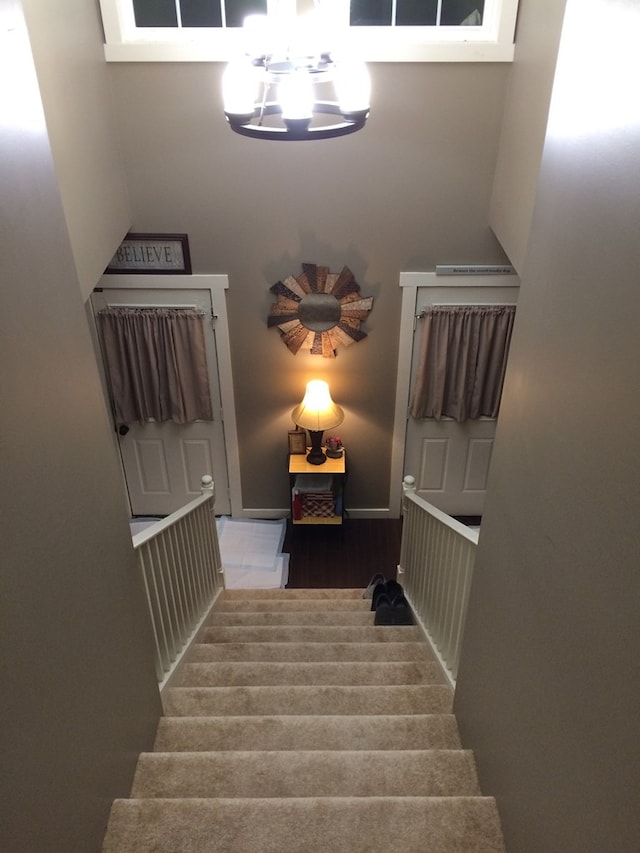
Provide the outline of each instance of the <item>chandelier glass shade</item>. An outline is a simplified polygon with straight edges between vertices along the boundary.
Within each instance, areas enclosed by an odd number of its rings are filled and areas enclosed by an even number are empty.
[[[245,55],[229,62],[223,77],[223,98],[225,115],[232,130],[248,137],[281,140],[305,140],[331,138],[353,133],[363,128],[369,115],[370,84],[366,66],[338,48],[335,52],[327,48],[331,29],[317,7],[309,16],[249,16],[244,25]]]

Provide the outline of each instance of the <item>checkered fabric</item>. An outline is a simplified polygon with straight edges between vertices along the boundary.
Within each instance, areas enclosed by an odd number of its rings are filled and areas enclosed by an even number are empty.
[[[302,499],[303,515],[314,517],[330,517],[335,514],[334,503],[334,496],[331,492],[314,494],[312,493],[306,493],[302,495]]]

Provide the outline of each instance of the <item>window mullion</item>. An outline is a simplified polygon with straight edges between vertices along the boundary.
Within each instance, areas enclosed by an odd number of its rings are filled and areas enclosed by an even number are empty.
[[[177,24],[178,29],[182,28],[181,2],[182,0],[175,0],[175,4]]]

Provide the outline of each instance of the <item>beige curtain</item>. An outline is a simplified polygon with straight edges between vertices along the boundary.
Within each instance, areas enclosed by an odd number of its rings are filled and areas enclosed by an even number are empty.
[[[99,312],[98,317],[104,347],[106,368],[114,406],[114,415],[117,424],[172,421],[181,424],[202,420],[213,420],[205,346],[203,315],[192,309],[161,309],[111,308]]]
[[[413,418],[433,418],[450,417],[460,422],[485,416],[495,418],[498,413],[515,314],[515,306],[466,306],[434,306],[425,310],[421,317],[422,333],[419,358],[410,410]]]

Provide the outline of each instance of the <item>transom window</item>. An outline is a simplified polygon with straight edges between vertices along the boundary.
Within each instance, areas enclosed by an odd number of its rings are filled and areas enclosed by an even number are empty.
[[[344,0],[338,7],[351,42],[365,61],[510,61],[513,56],[513,46],[518,0]],[[314,0],[100,0],[106,41],[105,54],[109,61],[228,61],[241,46],[242,24],[249,14],[267,14],[275,3],[288,3],[294,11],[305,6],[312,8]],[[337,6],[341,0],[330,0]]]
[[[349,26],[482,26],[485,0],[350,0],[349,6]],[[254,14],[268,14],[268,0],[132,0],[136,28],[241,27],[246,16]]]

